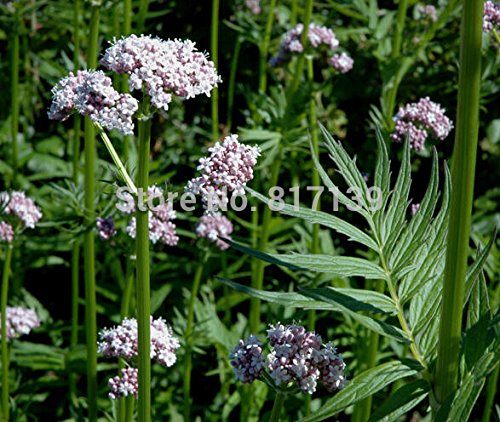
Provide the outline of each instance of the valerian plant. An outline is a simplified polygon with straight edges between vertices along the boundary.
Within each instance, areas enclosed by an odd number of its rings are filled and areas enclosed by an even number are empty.
[[[393,419],[402,415],[426,399],[429,407],[436,403],[432,391],[434,384],[432,370],[436,362],[439,321],[439,312],[442,295],[445,250],[450,198],[450,175],[446,163],[442,166],[444,177],[443,186],[440,193],[439,163],[436,150],[433,151],[433,164],[426,193],[414,215],[410,211],[411,165],[409,139],[404,144],[401,166],[395,184],[391,184],[390,163],[385,141],[377,132],[378,152],[373,185],[381,191],[380,207],[374,207],[368,186],[354,159],[350,157],[342,145],[322,127],[326,147],[337,170],[348,186],[354,186],[361,192],[360,207],[334,183],[318,160],[312,155],[317,169],[326,188],[335,193],[340,203],[357,212],[366,221],[366,229],[362,230],[342,218],[320,211],[279,203],[249,189],[251,194],[284,214],[331,229],[363,247],[373,259],[350,256],[333,256],[317,254],[270,254],[252,249],[236,242],[230,242],[234,248],[272,264],[314,276],[314,273],[325,273],[333,277],[360,278],[366,280],[381,280],[384,284],[383,292],[339,287],[298,288],[297,292],[275,292],[254,289],[225,279],[220,281],[255,298],[293,308],[324,310],[339,313],[356,321],[367,329],[403,346],[395,349],[402,351],[380,359],[376,366],[358,374],[348,380],[345,387],[324,403],[322,408],[301,420],[305,422],[325,420],[401,380],[386,400],[370,417],[370,421]],[[475,259],[468,269],[465,288],[469,323],[461,350],[462,368],[460,387],[453,397],[437,410],[436,417],[445,420],[453,415],[460,415],[459,420],[466,420],[480,391],[479,386],[471,390],[470,385],[484,385],[485,377],[494,369],[500,353],[498,337],[494,336],[495,321],[484,294],[485,287],[482,269],[495,238],[494,233],[489,243],[479,248]],[[480,341],[481,353],[471,351],[471,342]]]

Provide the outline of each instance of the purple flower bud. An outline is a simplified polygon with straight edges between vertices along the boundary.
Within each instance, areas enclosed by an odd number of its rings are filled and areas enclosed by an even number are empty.
[[[500,3],[496,3],[489,0],[484,3],[483,31],[488,33],[500,25]]]
[[[116,229],[112,218],[110,217],[106,218],[98,217],[96,219],[96,226],[98,234],[103,240],[108,240],[116,235]]]
[[[5,242],[10,243],[13,241],[14,237],[14,233],[13,229],[11,225],[3,221],[0,221],[0,240]]]
[[[233,367],[236,379],[244,383],[250,384],[256,379],[261,377],[265,367],[265,362],[262,353],[262,343],[255,336],[251,335],[246,341],[240,340],[239,344],[234,349],[230,356],[230,362]]]
[[[7,215],[11,215],[19,219],[25,228],[34,228],[36,223],[42,218],[42,214],[40,210],[32,199],[26,196],[24,192],[18,191],[9,192],[0,192],[0,207],[3,207],[3,213]]]
[[[245,0],[245,4],[247,8],[251,10],[251,12],[255,15],[257,15],[261,13],[260,0]]]
[[[328,61],[329,64],[335,69],[341,73],[346,73],[352,69],[354,61],[350,56],[343,52],[344,53],[333,55]]]

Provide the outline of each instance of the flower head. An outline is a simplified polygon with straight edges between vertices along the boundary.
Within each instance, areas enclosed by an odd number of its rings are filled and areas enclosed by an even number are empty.
[[[3,221],[0,221],[0,241],[4,241],[5,242],[10,243],[13,241],[14,237],[14,233],[13,229],[11,225]]]
[[[222,250],[229,248],[229,244],[220,239],[219,236],[229,238],[233,230],[233,225],[227,218],[219,213],[205,213],[200,219],[196,227],[196,232],[198,236],[205,237],[214,242]]]
[[[251,335],[246,341],[241,340],[230,355],[230,360],[236,379],[244,383],[251,383],[262,376],[265,368],[265,361],[262,352],[262,343],[255,336]]]
[[[50,119],[59,120],[66,120],[75,108],[80,114],[89,116],[91,120],[110,130],[114,128],[127,135],[133,134],[134,125],[132,118],[138,108],[138,102],[131,95],[118,93],[112,86],[112,80],[101,71],[79,71],[76,76],[72,73],[67,77],[61,80],[53,89],[53,100],[48,115]]]
[[[419,5],[418,4],[417,9],[421,16],[425,17],[429,19],[433,22],[436,22],[438,18],[437,13],[437,11],[434,5]]]
[[[105,52],[100,64],[113,71],[130,74],[129,85],[131,90],[140,90],[144,88],[151,98],[151,102],[156,108],[167,110],[173,94],[189,99],[200,94],[210,95],[210,92],[221,80],[215,69],[213,62],[209,61],[204,53],[198,52],[193,41],[169,40],[164,40],[145,35],[138,36],[132,35],[116,40]]]
[[[138,353],[138,339],[137,320],[134,318],[125,318],[121,324],[110,329],[104,329],[99,333],[98,352],[102,353],[106,357],[120,357],[128,359],[134,358]],[[159,364],[169,367],[175,363],[176,359],[175,351],[180,345],[176,337],[174,337],[171,329],[162,318],[154,319],[151,315],[150,320],[151,343],[150,347],[151,359],[156,360]]]
[[[111,391],[109,393],[109,397],[114,400],[122,399],[122,397],[133,396],[136,398],[138,397],[138,368],[125,368],[121,370],[121,376],[116,376],[109,379],[108,384]]]
[[[260,0],[245,0],[245,4],[248,9],[250,9],[253,14],[257,15],[261,13],[261,11]]]
[[[163,202],[163,193],[161,189],[155,185],[148,188],[148,195],[149,216],[148,220],[149,232],[149,239],[153,244],[160,243],[170,246],[174,246],[178,243],[179,239],[176,232],[176,225],[172,222],[176,217],[176,213],[173,209],[171,201]],[[126,229],[127,234],[133,238],[136,236],[136,218],[132,217]],[[127,209],[126,213],[131,213],[135,212],[135,203],[133,199],[127,202],[134,205]],[[152,203],[155,198],[159,198],[161,201],[157,206]],[[131,195],[127,193],[126,195]]]
[[[7,340],[29,334],[31,330],[40,326],[40,321],[38,316],[34,310],[21,307],[6,307],[6,326]]]
[[[328,61],[329,64],[335,69],[341,73],[346,73],[352,69],[354,61],[350,56],[343,52],[344,53],[333,55]]]
[[[96,226],[97,232],[100,238],[104,240],[108,240],[116,235],[116,230],[113,219],[110,217],[105,218],[101,217],[96,217]]]
[[[257,147],[252,147],[241,144],[238,140],[238,135],[230,135],[225,138],[222,143],[217,142],[213,147],[209,148],[210,156],[199,160],[200,163],[197,169],[202,173],[200,176],[189,181],[186,190],[202,197],[205,206],[209,208],[217,208],[217,204],[212,203],[214,199],[219,200],[226,205],[228,201],[227,194],[232,193],[244,195],[244,188],[247,182],[253,179],[253,169],[256,163],[261,150]]]
[[[416,103],[412,103],[400,108],[394,119],[396,123],[394,131],[390,138],[396,142],[401,142],[408,134],[411,146],[416,150],[423,150],[425,146],[425,142],[429,135],[433,138],[440,140],[444,140],[446,138],[453,127],[452,121],[444,114],[445,110],[438,104],[431,101],[428,96],[421,99]]]
[[[265,365],[275,386],[287,387],[294,382],[304,392],[310,394],[315,393],[319,380],[330,391],[343,388],[346,382],[344,374],[345,364],[342,357],[330,343],[323,346],[321,337],[299,325],[283,325],[279,323],[271,326],[268,332],[268,338],[271,349],[265,360]],[[252,335],[246,342],[240,339],[240,344],[236,347],[230,357],[233,368],[237,379],[243,382],[250,383],[263,375],[262,363],[264,359],[262,352],[262,344]]]
[[[20,220],[24,228],[34,228],[36,224],[42,217],[42,213],[31,198],[27,197],[25,193],[20,191],[14,191],[10,192],[0,192],[0,207],[4,207],[1,209],[4,214],[13,216]]]
[[[483,31],[488,33],[500,25],[500,3],[496,3],[489,0],[484,3]]]

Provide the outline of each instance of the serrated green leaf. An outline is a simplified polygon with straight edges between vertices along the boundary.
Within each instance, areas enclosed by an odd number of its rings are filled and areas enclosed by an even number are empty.
[[[374,422],[381,421],[386,422],[397,421],[403,415],[412,409],[425,398],[427,397],[430,388],[427,381],[419,379],[412,382],[401,387],[392,394],[372,415],[367,422]]]
[[[280,254],[271,254],[270,256],[276,260],[291,265],[293,265],[302,269],[311,271],[331,274],[338,277],[347,277],[356,276],[368,279],[380,279],[385,280],[388,276],[381,267],[371,262],[361,258],[340,256],[332,256],[316,254],[315,255],[305,254],[292,254],[288,255]]]
[[[415,369],[410,367],[400,362],[388,362],[366,371],[353,378],[344,389],[337,393],[322,406],[319,410],[308,416],[300,420],[300,422],[315,422],[324,420],[333,416],[355,403],[367,397],[371,396],[397,380],[415,375],[419,372]]]
[[[379,187],[382,192],[384,197],[388,196],[390,191],[390,162],[386,145],[379,127],[377,125],[376,129],[377,151],[377,158],[375,170],[374,180],[375,186]]]
[[[375,241],[369,236],[351,224],[339,218],[321,211],[313,210],[303,206],[297,207],[287,204],[283,204],[273,201],[257,192],[249,188],[246,189],[250,194],[269,206],[271,205],[276,208],[281,208],[279,212],[282,214],[300,218],[312,224],[318,224],[332,229],[347,236],[350,240],[358,242],[375,251],[378,251],[378,247]]]

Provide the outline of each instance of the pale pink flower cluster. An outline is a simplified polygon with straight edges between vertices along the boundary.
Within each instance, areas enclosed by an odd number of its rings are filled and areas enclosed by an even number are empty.
[[[395,125],[395,129],[390,138],[396,142],[402,142],[408,134],[411,147],[419,151],[424,149],[426,139],[430,136],[435,139],[440,140],[444,140],[449,134],[453,127],[453,123],[445,114],[445,110],[438,104],[430,100],[429,97],[421,98],[417,103],[411,103],[399,108],[398,114],[394,117]]]
[[[420,203],[416,203],[411,205],[411,212],[412,216],[415,216],[418,211],[420,208]]]
[[[488,33],[493,30],[500,26],[500,4],[489,0],[484,3],[483,31]]]
[[[3,221],[0,221],[0,241],[4,241],[5,242],[10,243],[13,241],[14,237],[14,231],[11,225]]]
[[[208,60],[205,53],[198,52],[193,41],[165,40],[144,35],[139,36],[131,35],[127,37],[117,40],[105,51],[101,64],[112,71],[129,74],[129,85],[131,90],[144,90],[150,95],[152,105],[159,109],[167,110],[173,94],[189,99],[200,94],[210,96],[210,92],[221,80],[215,69],[214,63]]]
[[[115,226],[113,219],[110,217],[96,217],[96,226],[97,232],[100,238],[104,240],[108,240],[115,236],[117,232]]]
[[[265,360],[263,354],[262,344],[257,337],[252,335],[245,341],[241,339],[230,355],[230,362],[233,368],[236,380],[249,384],[255,380],[260,378],[264,372],[265,368]]]
[[[250,9],[253,14],[257,15],[261,13],[261,11],[260,0],[245,0],[245,4],[248,9]]]
[[[42,212],[31,198],[27,197],[25,193],[21,191],[13,191],[11,192],[0,192],[0,210],[3,214],[15,217],[20,221],[24,228],[34,228],[36,224],[42,217]]]
[[[196,227],[196,232],[198,236],[207,238],[213,242],[222,250],[226,250],[229,246],[229,244],[220,239],[220,237],[231,239],[230,235],[233,231],[233,226],[229,219],[219,213],[205,213],[200,219]]]
[[[149,215],[148,221],[149,231],[149,239],[153,244],[160,243],[170,246],[174,246],[178,243],[179,239],[176,232],[176,225],[172,222],[176,217],[176,213],[173,209],[172,203],[168,201],[167,202],[163,202],[153,207],[148,211]],[[150,201],[156,198],[163,198],[163,191],[157,186],[148,187],[148,197]],[[126,228],[126,233],[134,239],[136,235],[136,218],[132,217]],[[135,212],[135,205],[128,209],[130,213]],[[133,198],[129,203],[134,204]]]
[[[340,53],[342,54],[335,54],[331,57],[328,59],[328,63],[334,68],[341,73],[346,73],[352,69],[354,61],[351,57],[344,52]]]
[[[6,331],[8,340],[29,334],[31,330],[40,326],[40,321],[38,316],[34,310],[21,307],[6,307]]]
[[[209,208],[209,212],[218,209],[219,202],[225,206],[228,202],[228,193],[233,193],[239,195],[244,195],[246,183],[253,179],[253,169],[260,154],[260,148],[256,146],[253,147],[244,145],[239,142],[237,135],[229,135],[221,142],[217,142],[213,147],[209,148],[210,156],[206,158],[201,158],[197,170],[201,171],[201,176],[195,178],[188,182],[186,187],[186,191],[201,196],[204,206]]]
[[[329,392],[343,388],[346,382],[344,374],[345,364],[342,357],[330,343],[323,346],[321,337],[313,332],[308,331],[300,325],[271,325],[268,331],[268,337],[271,351],[265,360],[265,365],[276,386],[287,386],[294,381],[304,393],[313,394],[316,390],[319,380]],[[252,335],[246,342],[241,341],[230,356],[232,366],[238,380],[249,384],[262,376],[264,371],[262,367],[264,360],[262,352],[262,344]]]
[[[278,52],[270,61],[270,65],[275,67],[280,65],[289,59],[292,54],[297,53],[301,53],[305,50],[300,38],[305,27],[300,22],[296,27],[285,33]],[[339,42],[333,31],[329,28],[311,23],[307,34],[309,43],[313,49],[318,49],[324,45],[329,53],[335,51],[339,46]],[[333,55],[327,60],[328,64],[340,72],[344,73],[351,69],[354,61],[345,53]]]
[[[109,379],[108,384],[111,391],[109,393],[109,397],[114,400],[120,399],[124,397],[133,396],[136,398],[138,397],[138,368],[125,368],[121,370],[121,376],[116,376]]]
[[[137,320],[134,318],[125,318],[121,324],[110,329],[104,329],[99,333],[98,352],[102,353],[105,357],[120,357],[130,359],[138,355],[138,339]],[[150,346],[151,358],[160,364],[169,367],[175,363],[176,359],[175,351],[180,345],[178,340],[174,337],[171,329],[162,318],[154,319],[151,315],[150,324],[150,333],[151,342]]]
[[[74,110],[83,115],[88,115],[92,120],[108,130],[115,129],[126,135],[133,134],[134,125],[132,120],[133,116],[138,109],[138,101],[129,94],[121,94],[112,87],[112,80],[101,71],[78,71],[76,76],[71,72],[68,77],[61,80],[52,90],[53,98],[48,114],[49,118],[55,120],[66,120]]]
[[[421,16],[429,18],[432,22],[436,22],[438,18],[437,13],[437,11],[434,5],[419,5],[418,4],[417,9]]]

